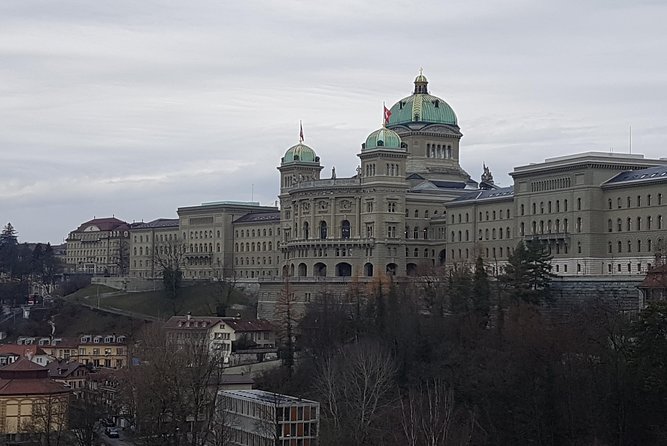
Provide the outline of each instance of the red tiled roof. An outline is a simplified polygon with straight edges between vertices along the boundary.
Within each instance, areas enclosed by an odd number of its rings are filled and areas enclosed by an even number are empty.
[[[32,395],[49,394],[66,393],[71,390],[63,384],[54,381],[48,378],[42,379],[0,379],[0,395]]]
[[[16,361],[10,364],[0,367],[1,372],[8,371],[36,371],[45,370],[45,367],[35,363],[26,358],[21,358]]]
[[[86,222],[82,224],[78,227],[76,231],[83,231],[89,226],[93,225],[98,227],[102,231],[108,231],[118,229],[128,229],[129,227],[127,223],[114,217],[109,218],[97,218]]]
[[[42,350],[41,346],[33,344],[29,345],[7,344],[0,344],[0,354],[7,353],[12,353],[27,357],[29,353],[31,356],[39,355],[45,355],[46,353]]]
[[[667,264],[665,264],[654,268],[648,271],[646,277],[639,286],[639,288],[667,288]]]

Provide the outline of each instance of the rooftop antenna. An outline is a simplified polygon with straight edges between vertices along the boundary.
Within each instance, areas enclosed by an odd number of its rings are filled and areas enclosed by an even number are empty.
[[[629,153],[632,154],[632,127],[630,124],[629,129]]]
[[[251,201],[254,201],[254,184],[251,184]]]

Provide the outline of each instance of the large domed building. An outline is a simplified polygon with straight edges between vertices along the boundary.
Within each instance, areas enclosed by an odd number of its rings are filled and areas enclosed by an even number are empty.
[[[315,150],[301,142],[287,150],[280,163],[280,213],[277,230],[280,255],[276,258],[274,275],[268,278],[261,276],[252,260],[239,253],[237,262],[241,278],[259,276],[261,287],[260,307],[270,305],[281,291],[283,277],[289,277],[296,294],[308,301],[313,281],[343,286],[354,277],[363,280],[386,275],[407,276],[445,264],[445,204],[479,187],[459,165],[459,143],[461,135],[456,115],[446,101],[429,93],[427,79],[421,72],[415,80],[413,94],[402,99],[392,106],[390,119],[380,128],[370,133],[361,145],[357,174],[349,178],[338,178],[333,168],[329,179],[320,176],[323,167]],[[261,314],[271,314],[270,308],[260,308]],[[252,234],[252,230],[241,233]]]
[[[332,167],[330,175],[323,175],[325,154],[304,143],[303,137],[280,157],[280,206],[262,206],[258,203],[225,201],[178,208],[179,220],[158,220],[145,224],[127,224],[132,234],[123,233],[130,241],[130,277],[159,279],[154,256],[175,241],[184,245],[184,279],[191,280],[232,279],[257,291],[259,317],[273,318],[276,299],[288,291],[300,309],[322,292],[345,293],[350,282],[368,282],[387,277],[409,277],[438,268],[472,264],[480,256],[496,274],[520,240],[539,241],[551,250],[553,273],[573,278],[596,276],[606,280],[623,273],[630,282],[648,270],[660,258],[667,258],[667,188],[667,159],[645,159],[642,155],[592,152],[557,157],[514,168],[512,186],[499,189],[486,165],[479,185],[460,166],[462,132],[454,109],[443,99],[430,93],[428,79],[421,73],[415,78],[412,94],[396,102],[386,114],[390,117],[381,128],[369,132],[357,148],[350,148],[350,165],[358,165],[355,176],[339,178]],[[96,254],[85,247],[99,239],[88,221],[78,231],[85,235],[68,238],[68,257],[75,259]],[[594,279],[590,284],[565,285],[564,291],[599,286]],[[624,291],[630,303],[637,292],[634,285]]]

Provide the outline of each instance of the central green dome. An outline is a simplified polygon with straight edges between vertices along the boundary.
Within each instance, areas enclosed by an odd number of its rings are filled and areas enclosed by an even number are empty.
[[[312,163],[318,163],[319,159],[314,150],[308,146],[302,143],[300,143],[289,148],[285,154],[282,160],[283,163],[301,162]]]
[[[456,115],[451,107],[442,99],[428,93],[428,82],[425,76],[420,73],[414,81],[415,89],[412,95],[402,99],[391,107],[391,115],[388,125],[390,126],[415,122],[431,124],[444,124],[458,126]]]
[[[365,151],[377,149],[403,150],[400,136],[392,130],[383,127],[373,132],[368,136],[364,145],[361,152]]]

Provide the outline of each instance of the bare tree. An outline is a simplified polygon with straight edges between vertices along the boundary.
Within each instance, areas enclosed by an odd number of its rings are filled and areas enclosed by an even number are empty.
[[[93,446],[97,436],[97,428],[99,420],[107,414],[105,409],[102,405],[92,394],[90,390],[84,390],[79,398],[71,400],[69,408],[69,427],[77,446]]]
[[[205,341],[195,341],[176,346],[167,343],[165,334],[160,326],[154,325],[145,332],[140,340],[140,347],[137,353],[143,363],[128,369],[123,389],[123,393],[127,406],[131,409],[136,427],[141,436],[144,445],[188,444],[192,446],[203,446],[208,444],[209,440],[217,435],[215,431],[216,414],[215,407],[222,380],[222,357],[210,352]]]
[[[473,414],[464,410],[457,410],[453,392],[441,378],[430,379],[411,388],[401,396],[400,403],[401,427],[404,438],[402,439],[406,444],[414,446],[461,446],[470,444],[472,430],[475,423],[475,418]]]
[[[294,367],[294,357],[295,353],[294,338],[294,332],[297,324],[296,299],[289,282],[289,277],[285,277],[283,287],[275,305],[274,316],[279,328],[279,334],[283,348],[282,357],[283,367],[287,370],[288,376],[292,375]]]
[[[186,246],[184,241],[175,238],[170,240],[166,240],[155,245],[153,259],[155,272],[161,276],[167,297],[172,301],[173,310],[174,314],[178,314],[182,306],[179,301],[179,297],[183,274],[182,268],[185,262]]]
[[[337,355],[320,363],[315,379],[315,385],[323,405],[325,416],[330,420],[334,431],[349,437],[338,439],[357,445],[365,444],[371,436],[373,428],[379,421],[384,410],[390,407],[393,401],[394,380],[396,367],[390,353],[377,343],[369,342],[362,342],[341,348]]]
[[[33,402],[30,421],[21,426],[22,430],[27,433],[44,446],[58,446],[65,443],[65,433],[67,429],[67,414],[70,395],[67,393],[44,396],[38,399]]]

